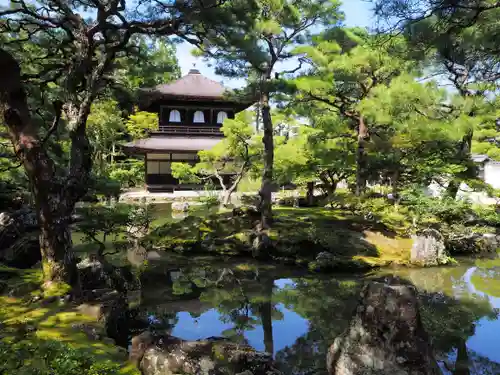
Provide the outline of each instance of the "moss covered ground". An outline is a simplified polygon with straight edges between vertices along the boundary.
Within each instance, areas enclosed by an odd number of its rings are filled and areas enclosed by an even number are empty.
[[[272,244],[263,255],[281,263],[301,265],[312,270],[347,269],[362,269],[392,265],[409,265],[412,242],[396,225],[387,225],[379,221],[369,221],[344,210],[324,208],[288,208],[282,207],[274,209],[274,223],[268,234]],[[167,223],[157,228],[145,239],[144,244],[148,247],[185,254],[207,253],[234,256],[253,256],[252,248],[256,218],[247,212],[243,215],[234,215],[229,211],[203,217],[190,216],[182,221]],[[316,262],[317,255],[325,250],[335,256],[327,265]],[[404,223],[398,223],[400,227],[404,227]]]
[[[127,351],[116,346],[113,340],[106,338],[103,327],[93,318],[79,313],[74,304],[61,302],[60,298],[42,298],[41,286],[42,274],[38,269],[23,270],[1,267],[0,272],[3,293],[0,297],[0,345],[7,349],[2,351],[2,361],[0,368],[2,373],[32,373],[36,367],[37,374],[70,374],[77,373],[81,375],[91,374],[108,375],[123,374],[134,375],[139,374],[134,365],[127,363]],[[65,369],[61,368],[61,362],[67,363]],[[26,361],[22,357],[22,352],[26,352]]]

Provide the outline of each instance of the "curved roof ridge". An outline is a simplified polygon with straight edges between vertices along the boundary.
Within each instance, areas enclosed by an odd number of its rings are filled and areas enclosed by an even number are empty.
[[[227,89],[221,83],[204,76],[197,70],[190,70],[188,74],[171,83],[161,84],[150,90],[166,95],[184,97],[200,97],[223,98],[225,93],[232,91]]]

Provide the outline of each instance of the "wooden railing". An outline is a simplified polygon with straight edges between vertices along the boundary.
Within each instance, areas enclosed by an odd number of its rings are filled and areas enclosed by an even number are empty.
[[[217,135],[221,137],[222,133],[219,126],[212,126],[206,125],[202,126],[178,125],[159,125],[159,130],[155,133],[160,134],[175,134],[196,135],[194,134],[202,135],[200,134],[207,135]]]

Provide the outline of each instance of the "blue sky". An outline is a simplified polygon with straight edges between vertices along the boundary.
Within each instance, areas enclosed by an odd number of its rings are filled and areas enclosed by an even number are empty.
[[[194,48],[187,43],[177,46],[177,56],[181,69],[183,75],[187,74],[189,70],[193,68],[193,64],[196,64],[196,68],[204,75],[209,78],[214,80],[223,82],[227,87],[235,87],[239,86],[244,82],[241,80],[230,80],[224,77],[215,75],[213,68],[208,67],[200,58],[196,58],[191,55],[191,50]],[[368,27],[373,24],[372,17],[371,4],[366,0],[343,0],[342,10],[345,12],[345,23],[349,26],[355,26]],[[287,69],[293,69],[296,65],[291,61],[291,65],[283,68]]]
[[[177,47],[177,55],[181,70],[183,75],[187,74],[188,71],[193,68],[193,64],[196,64],[196,68],[204,75],[216,81],[223,81],[226,86],[231,87],[241,86],[244,82],[241,80],[229,80],[223,77],[215,75],[213,69],[207,66],[201,59],[193,57],[191,54],[192,46],[186,43],[185,43]],[[343,0],[342,10],[345,12],[345,23],[349,26],[357,26],[368,27],[373,24],[370,0]],[[280,67],[285,70],[289,70],[296,67],[296,63],[292,61]],[[4,6],[8,4],[8,0],[0,0],[0,6]]]

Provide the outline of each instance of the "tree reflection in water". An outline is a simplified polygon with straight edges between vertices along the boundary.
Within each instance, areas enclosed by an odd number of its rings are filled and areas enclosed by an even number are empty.
[[[359,292],[367,278],[360,275],[345,277],[327,277],[309,276],[290,279],[285,286],[278,288],[275,281],[291,274],[279,270],[259,267],[255,265],[223,265],[207,262],[200,266],[183,267],[168,277],[168,282],[163,284],[163,291],[155,290],[154,294],[161,297],[163,303],[152,306],[153,301],[146,302],[153,310],[157,308],[155,318],[163,314],[164,320],[176,325],[176,312],[186,311],[197,317],[208,311],[216,311],[219,321],[224,324],[221,335],[235,342],[256,345],[275,355],[276,362],[285,374],[326,374],[326,352],[336,337],[347,328],[358,301]],[[444,374],[457,375],[477,375],[500,374],[500,364],[491,359],[474,351],[467,347],[467,340],[476,333],[476,326],[479,319],[498,319],[498,313],[491,305],[487,292],[495,286],[476,280],[486,274],[488,281],[499,283],[498,274],[493,275],[490,269],[480,268],[474,283],[481,287],[482,296],[470,292],[470,280],[465,277],[468,267],[453,267],[455,268],[411,269],[391,272],[411,281],[419,288],[422,320],[431,339],[436,356]],[[279,340],[281,346],[276,348],[272,322],[281,321],[291,332],[300,331],[285,319],[283,308],[297,314],[308,321],[308,331],[283,346],[283,340]],[[257,330],[262,330],[261,343],[255,343],[255,334],[250,341],[245,334]]]

